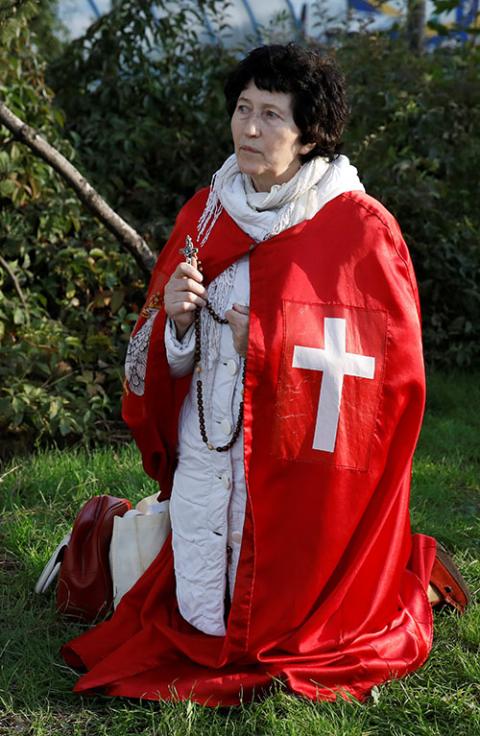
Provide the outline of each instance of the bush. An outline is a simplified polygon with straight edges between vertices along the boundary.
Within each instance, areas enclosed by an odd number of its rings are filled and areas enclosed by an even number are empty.
[[[119,426],[119,399],[122,382],[122,360],[129,334],[143,296],[144,279],[134,262],[84,210],[76,198],[49,167],[12,139],[6,129],[0,127],[0,226],[0,429],[3,455],[41,441],[69,442],[81,438],[106,438]],[[44,83],[44,67],[38,56],[31,55],[32,36],[24,23],[0,53],[0,67],[7,70],[0,87],[0,94],[10,108],[36,128],[67,157],[75,161],[75,149],[63,136],[64,115],[52,103],[53,95]]]
[[[66,131],[76,147],[91,182],[133,226],[150,231],[159,251],[167,238],[176,214],[185,201],[200,187],[209,184],[212,174],[230,152],[230,133],[223,97],[223,84],[226,72],[232,63],[232,55],[220,46],[210,46],[200,34],[205,11],[222,27],[223,0],[184,0],[178,3],[123,0],[88,29],[85,36],[71,43],[56,63],[50,65],[47,77],[56,94],[56,103],[66,114]]]
[[[403,41],[373,34],[346,39],[337,53],[348,78],[353,114],[347,136],[348,153],[360,171],[368,192],[382,201],[395,215],[399,221],[412,254],[419,283],[423,312],[424,339],[428,365],[445,367],[478,365],[480,353],[480,214],[476,184],[480,162],[480,87],[478,80],[480,48],[464,46],[453,49],[440,49],[420,57],[412,57]]]

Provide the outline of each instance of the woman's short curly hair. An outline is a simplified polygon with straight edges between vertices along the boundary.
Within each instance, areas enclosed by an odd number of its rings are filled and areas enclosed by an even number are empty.
[[[301,133],[301,144],[316,142],[315,147],[307,154],[301,157],[302,164],[316,156],[325,156],[330,162],[337,157],[342,147],[341,138],[348,116],[348,108],[343,76],[332,59],[321,55],[317,52],[303,48],[293,43],[286,45],[265,45],[251,51],[232,71],[227,78],[224,89],[228,113],[232,117],[239,96],[252,80],[259,89],[275,92],[291,93],[293,98],[293,118]]]

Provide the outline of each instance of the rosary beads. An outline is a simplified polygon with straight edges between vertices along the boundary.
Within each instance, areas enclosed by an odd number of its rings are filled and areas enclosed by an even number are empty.
[[[215,447],[209,440],[206,432],[203,397],[203,382],[199,376],[196,381],[197,397],[197,404],[199,420],[200,433],[203,441],[207,446],[209,450],[214,450],[218,452],[224,452],[229,450],[235,443],[240,433],[243,420],[243,397],[239,407],[239,411],[234,431],[230,440],[227,444]],[[195,368],[195,373],[200,374],[202,370],[201,365],[201,322],[200,320],[201,308],[197,307],[195,311],[194,323],[195,335],[195,352],[194,356]],[[184,256],[187,263],[191,264],[192,258],[197,256],[199,250],[193,244],[191,237],[187,235],[184,249],[179,250]],[[228,324],[228,320],[219,316],[207,300],[206,304],[206,308],[210,315],[218,324]],[[243,364],[242,379],[242,384],[244,387],[245,379],[246,361],[244,360]],[[201,262],[197,260],[197,267],[202,272]]]

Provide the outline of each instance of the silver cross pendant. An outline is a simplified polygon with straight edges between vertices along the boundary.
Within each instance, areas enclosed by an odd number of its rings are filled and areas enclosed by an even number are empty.
[[[184,256],[185,260],[188,264],[192,264],[192,258],[197,256],[198,252],[198,248],[194,247],[193,241],[190,235],[187,235],[185,241],[185,247],[178,251]]]

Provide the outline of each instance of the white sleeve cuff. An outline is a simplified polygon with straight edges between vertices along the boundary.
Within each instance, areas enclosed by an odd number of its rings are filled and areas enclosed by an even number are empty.
[[[173,320],[167,317],[165,328],[165,343],[167,359],[170,369],[171,374],[175,379],[186,375],[192,371],[194,362],[195,340],[194,327],[193,323],[180,341],[176,335],[176,328]]]

